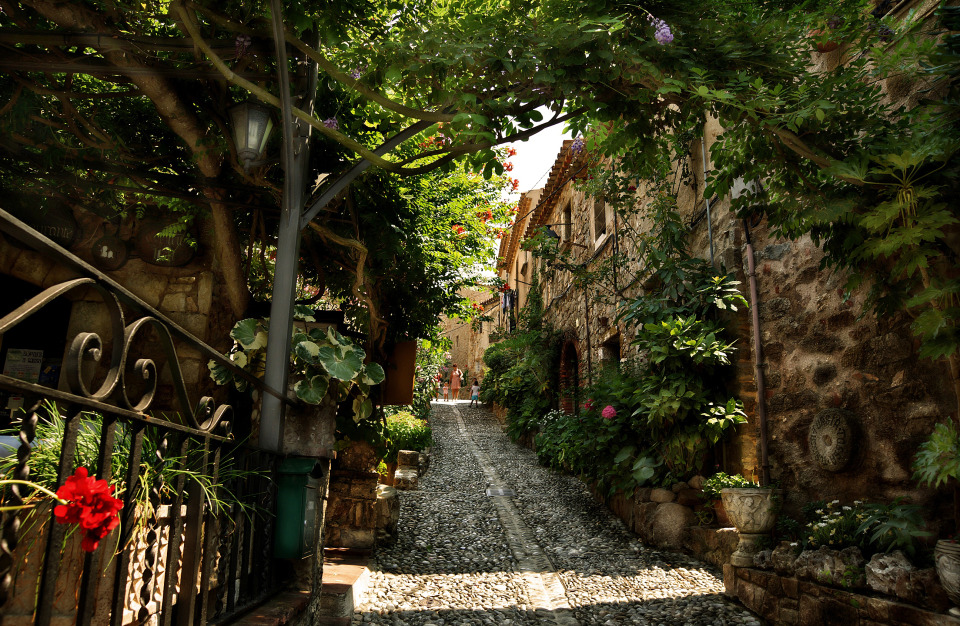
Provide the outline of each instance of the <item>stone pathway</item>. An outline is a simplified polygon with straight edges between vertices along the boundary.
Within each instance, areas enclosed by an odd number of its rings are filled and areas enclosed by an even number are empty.
[[[688,556],[647,548],[603,507],[595,503],[582,483],[537,465],[535,453],[510,442],[489,410],[470,408],[466,402],[455,404],[435,403],[431,423],[436,441],[430,469],[421,479],[418,491],[402,492],[398,540],[392,545],[379,545],[369,584],[353,618],[353,624],[463,626],[541,624],[563,626],[657,624],[680,625],[739,625],[760,626],[758,617],[722,595],[723,585],[718,571]]]

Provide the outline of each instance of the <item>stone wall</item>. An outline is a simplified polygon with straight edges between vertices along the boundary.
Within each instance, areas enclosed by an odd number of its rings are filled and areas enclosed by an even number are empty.
[[[373,447],[365,442],[353,442],[350,447],[340,452],[333,466],[330,479],[325,526],[325,547],[336,548],[373,549],[376,532],[376,509],[378,476],[376,472],[377,458]]]
[[[927,507],[932,519],[946,517],[935,513],[947,506],[946,497],[919,488],[912,478],[911,462],[919,443],[929,434],[934,423],[949,416],[953,401],[944,369],[931,361],[918,359],[908,320],[899,315],[877,318],[868,313],[861,317],[863,294],[858,292],[848,299],[843,298],[843,277],[818,270],[822,252],[808,240],[785,242],[768,239],[762,229],[756,233],[760,323],[766,375],[771,475],[786,489],[788,512],[806,501],[864,499],[886,501],[905,496]],[[845,443],[817,440],[817,436],[830,437],[839,428],[844,431]],[[744,354],[750,346],[743,340]]]
[[[735,528],[721,528],[699,525],[697,519],[697,513],[704,510],[706,503],[701,497],[701,488],[703,478],[698,476],[685,483],[675,483],[671,489],[657,488],[636,488],[633,493],[601,494],[594,486],[592,490],[595,498],[603,503],[647,544],[667,549],[689,552],[714,565],[719,567],[729,562],[730,556],[735,550],[740,537]]]
[[[802,503],[823,499],[889,501],[902,496],[924,506],[934,526],[949,516],[949,494],[920,489],[912,477],[911,462],[919,443],[956,407],[945,366],[918,357],[907,317],[900,315],[877,317],[864,309],[864,290],[844,294],[845,276],[819,268],[824,253],[807,237],[791,242],[773,237],[764,222],[751,228],[759,299],[761,358],[765,379],[770,475],[786,489],[786,514],[796,516]],[[616,326],[613,308],[592,304],[582,288],[574,288],[569,272],[555,271],[544,273],[545,317],[565,334],[569,353],[576,352],[579,384],[590,382],[589,366],[603,361],[605,340],[619,335],[622,359],[631,356],[629,329]],[[749,310],[741,310],[728,319],[739,349],[728,386],[744,404],[748,419],[717,451],[716,462],[726,471],[757,479],[761,474],[758,403],[753,350],[753,329]],[[591,221],[592,201],[568,182],[541,223],[563,223],[565,206],[572,208],[568,249],[575,262],[595,263],[609,253],[609,239],[594,240]],[[730,213],[728,198],[713,201],[710,216],[714,262],[720,271],[732,271],[745,295],[749,294],[745,225]],[[698,147],[688,154],[690,177],[677,196],[683,221],[692,224],[689,237],[691,253],[709,259],[711,242],[702,194],[704,165]],[[720,129],[713,121],[707,127],[707,142],[713,142]],[[568,382],[573,380],[570,363],[561,361]],[[641,286],[631,285],[622,298],[630,298]],[[832,432],[843,437],[842,443],[830,438]],[[625,285],[631,268],[623,268]]]
[[[960,625],[960,620],[944,613],[931,611],[889,598],[873,596],[826,586],[793,577],[785,577],[773,572],[749,568],[735,568],[730,565],[724,565],[724,580],[726,593],[737,598],[746,606],[774,624],[810,626],[857,626],[896,625],[935,626]]]

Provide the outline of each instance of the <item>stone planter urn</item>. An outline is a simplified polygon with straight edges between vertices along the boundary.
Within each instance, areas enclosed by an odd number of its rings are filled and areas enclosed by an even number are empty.
[[[722,502],[730,520],[739,532],[740,539],[737,549],[731,556],[731,564],[737,567],[752,567],[754,554],[758,553],[760,539],[773,529],[779,508],[781,491],[768,488],[726,488],[721,490]]]
[[[960,605],[960,543],[946,540],[939,540],[936,545],[934,553],[937,574],[943,587],[951,601],[956,605]],[[960,616],[960,609],[956,607],[949,610],[952,615]]]

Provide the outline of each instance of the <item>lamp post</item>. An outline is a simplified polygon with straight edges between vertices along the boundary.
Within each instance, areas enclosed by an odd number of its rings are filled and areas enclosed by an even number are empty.
[[[271,303],[271,332],[267,347],[264,381],[268,387],[285,394],[288,376],[296,278],[298,273],[301,232],[322,209],[372,164],[363,158],[334,180],[307,208],[307,171],[311,125],[294,120],[283,21],[281,0],[271,0],[272,26],[277,57],[283,146],[281,161],[284,173],[284,182]],[[265,148],[273,116],[262,114],[263,105],[253,100],[232,107],[230,113],[238,155],[246,168],[255,164]],[[271,394],[265,394],[262,399],[259,448],[281,452],[283,434],[284,402]],[[432,126],[433,122],[419,121],[394,135],[374,150],[374,154],[382,156],[403,142]],[[318,81],[317,65],[313,62],[308,72],[311,78],[300,108],[312,116]]]
[[[230,107],[229,112],[234,143],[237,149],[238,157],[246,170],[257,163],[264,151],[274,125],[272,113],[266,106],[254,100],[248,100]]]

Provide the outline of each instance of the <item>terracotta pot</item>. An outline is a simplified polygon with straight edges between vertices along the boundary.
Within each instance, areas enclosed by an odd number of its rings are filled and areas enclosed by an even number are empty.
[[[941,584],[952,602],[956,605],[960,605],[960,544],[954,541],[940,540],[936,545],[934,553],[936,568]]]
[[[713,500],[713,510],[719,527],[724,528],[732,526],[731,522],[721,499]]]
[[[815,42],[816,50],[821,53],[826,53],[831,52],[839,48],[840,42],[828,41]],[[808,35],[812,38],[819,38],[822,34],[823,31],[819,29],[809,31]]]
[[[381,387],[381,404],[386,405],[408,405],[412,403],[415,384],[416,360],[417,345],[415,341],[398,342],[394,347],[389,356],[385,367],[385,379]]]

